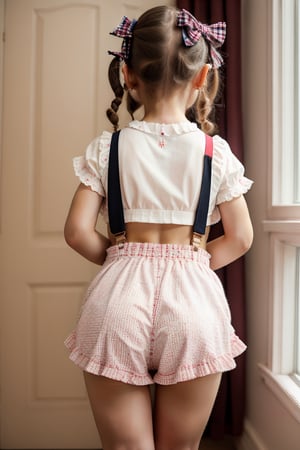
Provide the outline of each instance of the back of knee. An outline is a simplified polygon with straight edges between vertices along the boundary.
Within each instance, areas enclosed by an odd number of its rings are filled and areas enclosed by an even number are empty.
[[[155,449],[158,450],[198,450],[200,442],[200,438],[187,438],[187,439],[174,436],[175,437],[156,442]]]
[[[112,450],[154,450],[154,445],[152,440],[149,440],[141,438],[142,439],[125,439],[121,441],[112,443],[109,448]]]

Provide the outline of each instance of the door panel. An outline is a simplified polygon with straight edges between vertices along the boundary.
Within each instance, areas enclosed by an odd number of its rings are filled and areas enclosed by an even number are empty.
[[[37,448],[100,448],[99,440],[86,397],[81,371],[69,361],[62,342],[75,324],[86,286],[98,269],[95,265],[88,263],[66,246],[63,237],[63,226],[72,195],[78,183],[73,174],[71,158],[82,153],[87,144],[104,129],[111,129],[104,113],[113,98],[107,79],[107,67],[110,60],[106,49],[118,49],[122,41],[109,35],[124,13],[135,18],[144,10],[162,1],[97,0],[10,0],[5,2],[4,86],[1,161],[0,242],[1,338],[1,446],[6,449]],[[4,11],[4,3],[0,1],[0,11]]]

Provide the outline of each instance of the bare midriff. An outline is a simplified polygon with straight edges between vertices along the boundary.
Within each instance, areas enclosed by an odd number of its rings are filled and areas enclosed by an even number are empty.
[[[192,226],[187,225],[165,224],[141,223],[131,222],[126,224],[126,238],[127,242],[154,243],[163,244],[167,244],[190,245],[192,234]],[[208,226],[206,229],[206,234],[201,243],[200,247],[205,249],[209,228]],[[114,245],[114,237],[110,234],[110,240]]]

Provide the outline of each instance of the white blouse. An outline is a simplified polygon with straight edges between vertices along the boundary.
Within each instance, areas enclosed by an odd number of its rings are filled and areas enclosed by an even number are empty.
[[[188,121],[172,124],[160,124],[134,120],[125,128],[121,131],[119,141],[119,157],[120,179],[125,222],[139,222],[193,225],[195,214],[200,193],[205,145],[205,134],[193,123]],[[244,167],[231,151],[228,143],[219,136],[214,136],[213,141],[212,175],[211,188],[207,225],[214,224],[220,220],[218,205],[246,193],[252,185],[252,181],[244,176]],[[84,155],[73,159],[74,169],[81,182],[106,199],[102,203],[101,212],[108,224],[107,197],[107,181],[109,154],[112,133],[105,131],[89,144]]]

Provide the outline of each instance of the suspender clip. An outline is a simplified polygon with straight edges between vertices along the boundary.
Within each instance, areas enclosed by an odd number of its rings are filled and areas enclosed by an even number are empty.
[[[125,241],[126,243],[126,232],[124,231],[119,233],[118,233],[114,235],[116,242],[116,246],[117,244],[119,248],[123,248],[124,246]]]
[[[203,248],[201,244],[202,244],[202,241],[205,236],[204,234],[201,234],[194,232],[193,233],[191,241],[191,244],[193,248],[194,251],[198,251],[200,249],[198,248]]]

